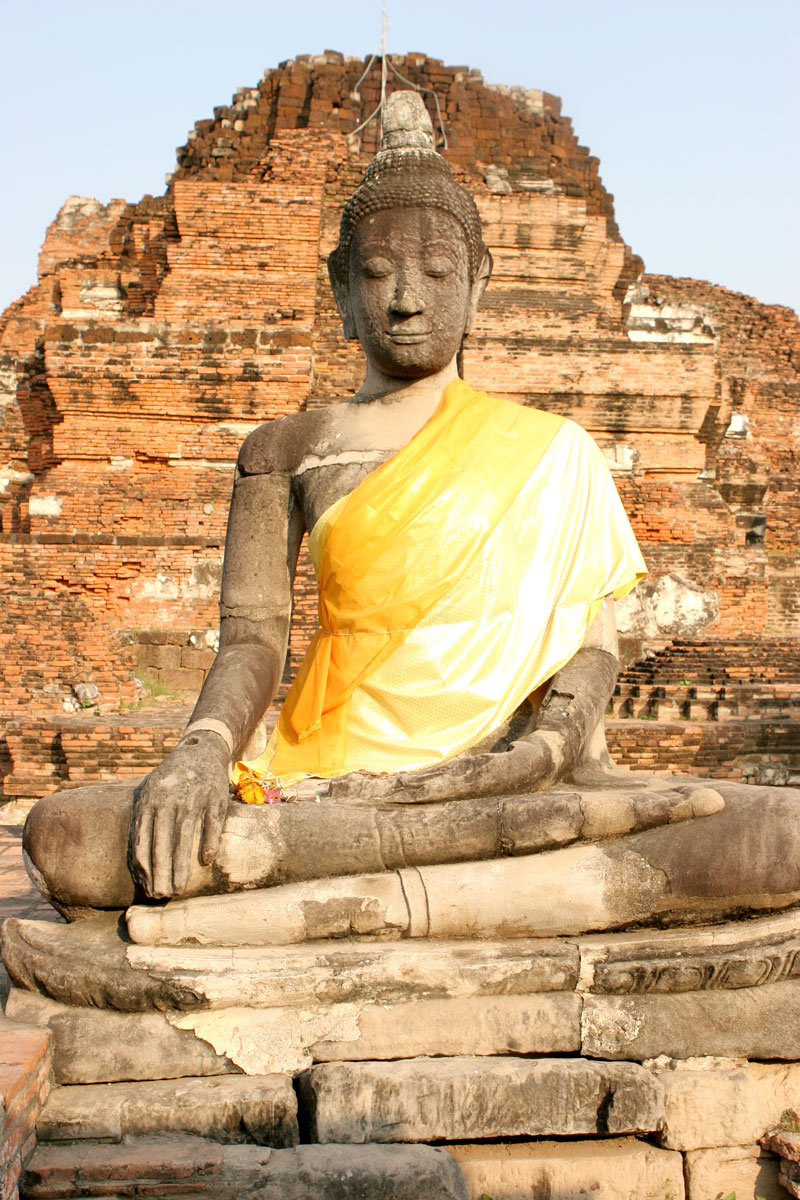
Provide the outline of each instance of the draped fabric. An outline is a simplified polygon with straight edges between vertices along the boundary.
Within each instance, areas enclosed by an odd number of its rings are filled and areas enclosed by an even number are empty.
[[[526,697],[575,655],[605,595],[623,596],[646,571],[603,457],[591,438],[570,420],[476,392],[458,379],[447,386],[435,414],[406,446],[321,516],[308,541],[319,582],[319,627],[285,703],[275,732],[263,756],[247,765],[292,783],[306,776],[334,777],[353,770],[388,773],[432,765],[476,744],[503,722]]]

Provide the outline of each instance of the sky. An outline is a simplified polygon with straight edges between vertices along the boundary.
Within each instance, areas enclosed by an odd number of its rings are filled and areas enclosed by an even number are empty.
[[[479,68],[487,82],[544,89],[561,97],[580,141],[599,157],[601,177],[614,199],[620,232],[651,272],[704,279],[800,312],[800,147],[797,133],[800,101],[800,4],[795,0],[670,0],[669,4],[621,0],[388,0],[388,53],[422,51],[447,63]],[[38,251],[48,225],[68,195],[137,200],[147,193],[159,195],[189,129],[242,86],[256,86],[265,69],[295,55],[333,49],[365,57],[380,43],[381,0],[236,0],[236,4],[195,0],[0,0],[0,43],[4,48],[0,85],[0,238],[0,311],[35,282]]]

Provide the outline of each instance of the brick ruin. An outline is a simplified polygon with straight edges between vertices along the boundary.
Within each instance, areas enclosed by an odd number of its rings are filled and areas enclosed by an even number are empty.
[[[140,774],[173,745],[214,654],[219,580],[232,469],[243,436],[263,421],[349,393],[360,384],[359,350],[342,340],[324,261],[336,241],[339,212],[376,148],[376,122],[348,137],[379,103],[379,73],[364,61],[330,52],[285,62],[192,129],[163,196],[133,203],[69,198],[46,233],[36,285],[0,317],[0,552],[6,582],[0,640],[6,722],[0,745],[0,797],[23,798],[117,773]],[[652,575],[620,614],[626,670],[608,722],[611,750],[627,765],[783,783],[800,780],[800,608],[797,561],[800,328],[796,314],[706,283],[642,274],[643,264],[623,241],[594,157],[579,143],[558,99],[540,91],[491,87],[475,71],[413,54],[391,58],[390,87],[420,86],[447,135],[447,160],[477,200],[496,270],[464,357],[467,379],[495,393],[564,413],[588,428],[608,458]],[[296,617],[288,670],[296,667],[316,612],[310,564],[303,556],[296,586]]]

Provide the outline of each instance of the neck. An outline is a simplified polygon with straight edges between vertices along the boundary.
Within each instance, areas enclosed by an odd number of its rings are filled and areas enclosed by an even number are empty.
[[[445,367],[431,375],[419,379],[411,380],[386,375],[368,362],[366,377],[362,386],[352,399],[357,403],[367,403],[378,400],[384,400],[393,403],[424,403],[431,401],[437,403],[445,386],[458,377],[455,355],[449,364]]]

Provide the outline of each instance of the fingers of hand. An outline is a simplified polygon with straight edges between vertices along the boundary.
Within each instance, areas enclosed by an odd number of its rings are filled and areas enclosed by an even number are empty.
[[[189,881],[192,864],[197,821],[194,813],[188,813],[178,817],[174,830],[174,845],[172,859],[172,894],[179,896],[186,891]]]
[[[200,845],[200,862],[206,867],[214,861],[218,851],[222,833],[224,818],[225,805],[214,804],[209,807],[204,816],[202,833]]]
[[[132,864],[138,883],[150,894],[153,876],[152,853],[153,809],[148,805],[144,805],[140,803],[135,810],[132,842],[133,858]]]
[[[154,898],[170,897],[174,894],[173,879],[173,858],[177,833],[174,811],[171,806],[163,806],[155,815],[152,838],[152,884],[149,894]]]

